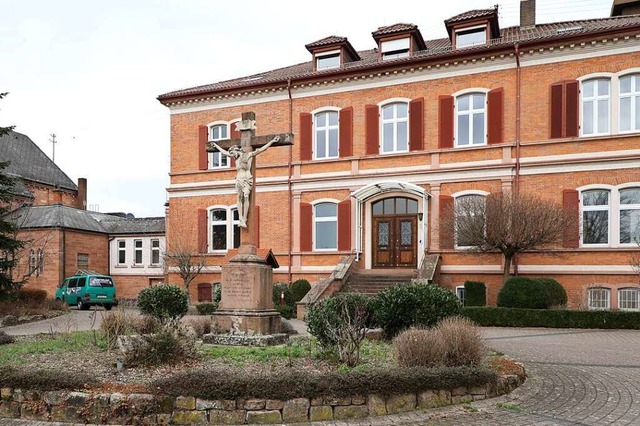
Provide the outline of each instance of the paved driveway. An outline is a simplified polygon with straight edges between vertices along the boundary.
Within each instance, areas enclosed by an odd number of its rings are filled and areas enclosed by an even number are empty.
[[[640,425],[640,331],[569,330],[486,328],[485,333],[488,345],[524,363],[530,376],[525,384],[508,396],[478,402],[465,406],[457,406],[423,412],[369,419],[365,421],[316,423],[316,425],[478,425]],[[26,425],[34,422],[6,420],[0,420],[0,425]],[[86,312],[79,312],[74,316],[80,320]]]

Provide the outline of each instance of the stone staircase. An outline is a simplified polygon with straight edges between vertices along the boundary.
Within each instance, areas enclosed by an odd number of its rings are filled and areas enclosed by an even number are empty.
[[[373,296],[385,288],[400,283],[407,283],[418,277],[418,272],[414,269],[375,269],[371,270],[363,270],[355,271],[350,275],[346,285],[343,286],[341,292],[359,293],[368,296]]]

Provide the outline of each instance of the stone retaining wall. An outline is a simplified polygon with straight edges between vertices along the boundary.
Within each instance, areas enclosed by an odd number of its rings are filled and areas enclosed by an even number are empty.
[[[474,401],[509,393],[525,381],[524,375],[499,376],[497,383],[475,388],[460,388],[444,390],[429,390],[416,394],[412,393],[395,395],[385,398],[379,395],[357,396],[342,398],[298,398],[285,401],[262,399],[234,400],[205,400],[189,396],[176,397],[142,394],[53,391],[45,392],[6,388],[0,389],[0,417],[45,421],[103,424],[206,424],[217,425],[293,423],[312,421],[352,419],[400,413]]]

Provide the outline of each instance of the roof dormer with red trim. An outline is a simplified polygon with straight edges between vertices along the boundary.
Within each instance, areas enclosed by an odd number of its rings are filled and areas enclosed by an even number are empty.
[[[450,18],[444,21],[451,41],[453,49],[461,49],[488,44],[491,39],[500,38],[500,31],[498,19],[498,6],[494,8],[468,11]]]
[[[329,69],[340,68],[346,63],[360,60],[360,57],[346,37],[334,36],[329,36],[317,41],[305,45],[306,49],[313,55],[313,71],[319,71]]]
[[[379,58],[382,60],[407,57],[417,51],[426,50],[426,45],[417,25],[403,23],[399,23],[393,25],[379,28],[371,34],[378,45]]]

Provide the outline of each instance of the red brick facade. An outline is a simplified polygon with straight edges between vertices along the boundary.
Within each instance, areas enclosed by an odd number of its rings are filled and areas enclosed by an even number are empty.
[[[612,91],[622,75],[640,73],[640,29],[637,25],[614,34],[583,36],[583,40],[554,40],[534,47],[513,46],[495,54],[477,52],[462,60],[428,59],[338,78],[315,76],[316,81],[298,81],[262,91],[230,90],[223,96],[182,103],[166,101],[171,110],[171,176],[169,218],[180,217],[180,226],[168,227],[167,240],[183,235],[197,236],[197,210],[235,204],[234,169],[199,171],[198,128],[213,122],[237,120],[243,111],[255,111],[260,135],[290,130],[297,136],[293,147],[270,148],[257,159],[258,192],[256,202],[260,207],[260,248],[272,248],[281,266],[275,273],[273,281],[305,278],[312,282],[327,275],[341,256],[354,253],[360,247],[360,268],[371,268],[371,221],[367,217],[370,201],[365,202],[359,219],[354,206],[351,212],[351,248],[331,251],[314,251],[305,241],[309,238],[303,207],[325,199],[338,203],[352,199],[351,193],[371,184],[385,181],[412,182],[428,193],[423,249],[428,253],[442,254],[441,284],[453,289],[468,279],[486,281],[489,303],[495,303],[501,284],[501,258],[497,255],[479,255],[441,246],[439,239],[439,198],[465,191],[512,192],[518,172],[520,191],[562,204],[564,190],[579,191],[590,185],[611,189],[611,198],[623,187],[640,187],[640,130],[627,133],[615,131],[618,97],[611,95],[610,131],[606,135],[552,137],[552,86],[559,82],[585,80],[598,77],[610,79]],[[559,280],[567,290],[571,307],[587,307],[589,287],[611,288],[610,307],[617,308],[617,288],[638,287],[638,278],[629,265],[629,256],[638,246],[615,244],[618,213],[611,204],[609,244],[595,247],[582,244],[578,249],[554,248],[552,255],[532,252],[518,257],[519,274],[530,276],[551,276]],[[443,99],[469,93],[491,93],[487,98],[501,101],[497,110],[487,106],[489,142],[476,147],[443,146],[450,119]],[[409,123],[409,151],[395,154],[371,154],[366,143],[380,127],[368,127],[367,110],[393,99],[407,103],[420,98],[421,114],[410,113],[410,120],[422,119],[418,126]],[[305,151],[306,116],[326,107],[352,110],[350,155],[328,160],[313,160]],[[217,282],[224,253],[209,253],[207,270],[198,281]],[[400,191],[373,197],[373,201],[393,196],[407,196]],[[170,283],[179,283],[179,278],[170,273]],[[356,223],[363,224],[362,234],[356,232]]]

